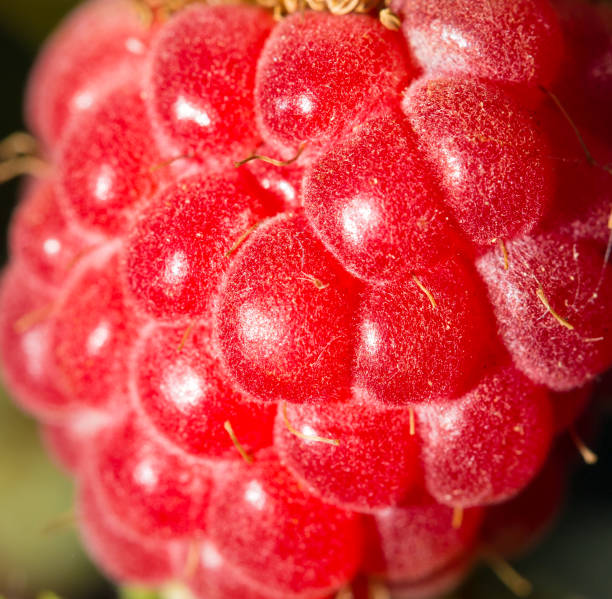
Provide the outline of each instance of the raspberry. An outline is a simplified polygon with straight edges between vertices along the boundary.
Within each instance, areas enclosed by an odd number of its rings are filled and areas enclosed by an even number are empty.
[[[292,211],[300,208],[302,195],[302,181],[305,170],[303,164],[299,164],[294,160],[282,161],[269,157],[274,155],[274,150],[262,143],[257,154],[252,154],[242,160],[247,160],[247,167],[256,179],[260,186],[269,193],[270,197],[274,199],[279,206],[283,206],[286,211]],[[257,155],[260,159],[254,159]]]
[[[402,18],[402,30],[411,51],[422,67],[430,72],[450,72],[487,79],[499,80],[505,83],[546,84],[553,80],[561,62],[562,38],[558,16],[547,0],[492,0],[485,5],[476,7],[470,0],[442,0],[433,4],[427,0],[397,0],[394,4]]]
[[[23,200],[15,216],[11,232],[10,246],[14,257],[20,264],[20,268],[44,285],[56,288],[61,286],[73,264],[76,256],[85,251],[92,242],[87,235],[72,224],[60,208],[54,188],[54,181],[47,180],[33,183],[25,192]]]
[[[100,435],[111,425],[112,417],[106,413],[89,410],[72,414],[69,420],[63,420],[59,423],[49,422],[43,425],[41,432],[43,440],[48,450],[59,466],[68,473],[76,476],[89,461],[85,457],[87,445],[92,442],[97,442]]]
[[[91,554],[110,577],[120,580],[128,580],[148,585],[157,585],[172,577],[176,571],[174,554],[180,549],[170,542],[146,539],[141,536],[130,534],[125,528],[119,518],[108,513],[104,508],[90,478],[86,476],[81,480],[78,500],[79,518],[83,538]]]
[[[215,322],[224,364],[230,376],[248,392],[263,400],[271,401],[286,400],[296,402],[336,401],[348,398],[350,394],[353,306],[356,302],[357,284],[324,248],[309,227],[306,218],[298,215],[283,215],[269,221],[259,229],[245,245],[228,270]]]
[[[275,429],[275,443],[281,462],[314,493],[331,503],[362,512],[400,503],[405,499],[419,474],[417,437],[409,435],[411,416],[409,410],[351,403],[326,405],[283,405],[278,412]],[[296,430],[302,433],[296,436]]]
[[[401,117],[387,117],[371,120],[343,143],[337,144],[312,165],[304,185],[304,209],[316,232],[346,268],[358,277],[376,282],[393,279],[413,270],[425,270],[444,256],[453,240],[455,230],[442,206],[441,193],[419,153],[414,135]]]
[[[601,246],[602,252],[606,252],[610,237],[610,231],[608,224],[612,202],[612,194],[609,183],[610,174],[602,166],[612,163],[612,146],[589,131],[581,128],[580,137],[576,136],[572,128],[553,102],[549,100],[537,110],[537,118],[550,133],[551,145],[555,150],[555,159],[562,160],[565,165],[563,169],[557,169],[557,182],[554,199],[555,209],[548,213],[538,229],[559,232],[575,240],[590,240]],[[589,153],[585,161],[584,143]],[[577,197],[585,198],[583,202],[576,202]]]
[[[484,244],[530,232],[541,219],[551,198],[553,175],[549,149],[545,139],[535,126],[526,110],[517,102],[506,96],[498,86],[461,77],[419,80],[405,92],[403,107],[442,183],[445,199],[465,234],[475,243]]]
[[[473,566],[474,560],[474,555],[468,555],[468,558],[462,558],[429,576],[414,582],[408,583],[390,584],[390,590],[393,597],[397,599],[429,599],[433,597],[444,596],[461,584],[468,575]]]
[[[603,3],[574,2],[570,0],[554,0],[558,11],[566,45],[566,65],[555,85],[555,90],[565,105],[575,117],[595,132],[601,132],[608,140],[612,129],[612,121],[608,109],[612,91],[612,75],[607,67],[612,50],[612,13],[609,6]],[[580,94],[573,93],[577,87],[581,90]]]
[[[136,336],[141,322],[129,311],[124,292],[120,284],[116,248],[105,247],[80,263],[74,272],[74,278],[67,283],[65,293],[55,302],[50,334],[51,356],[57,382],[68,397],[74,398],[78,403],[89,407],[107,409],[124,403],[127,392],[127,362],[116,360],[116,355],[129,345],[129,341]]]
[[[425,409],[419,408],[419,429],[422,436],[423,457],[427,489],[439,502],[451,505],[469,506],[498,503],[515,495],[517,488],[523,488],[537,473],[549,450],[553,427],[550,402],[545,391],[532,383],[510,366],[502,366],[482,378],[477,386],[449,406],[435,404]]]
[[[552,453],[536,478],[518,495],[511,500],[492,507],[487,511],[482,530],[482,541],[488,551],[492,550],[505,557],[514,558],[527,552],[544,534],[551,525],[561,508],[564,488],[566,484],[566,465],[559,451]]]
[[[415,72],[408,55],[403,51],[400,38],[387,30],[374,20],[362,15],[348,15],[340,20],[326,13],[307,12],[289,16],[274,29],[267,40],[258,63],[255,92],[255,110],[260,129],[265,140],[282,151],[294,152],[300,144],[306,142],[318,148],[327,144],[339,135],[349,131],[350,127],[386,104],[391,104]]]
[[[161,171],[152,168],[163,160],[154,145],[145,114],[145,107],[136,84],[110,92],[95,108],[75,120],[63,137],[59,149],[59,175],[58,198],[83,226],[112,235],[127,227],[126,213],[139,201],[149,196],[157,186]]]
[[[576,389],[568,392],[554,393],[550,394],[551,403],[554,407],[553,414],[555,422],[555,432],[562,433],[573,425],[574,421],[579,417],[586,407],[593,391],[593,384],[588,384]]]
[[[365,521],[366,545],[364,568],[366,572],[384,577],[394,583],[410,583],[419,581],[438,572],[471,549],[476,542],[483,515],[482,508],[472,508],[465,510],[461,527],[457,528],[451,526],[453,514],[452,508],[441,505],[425,494],[416,493],[408,506],[384,509],[374,516],[367,517]]]
[[[205,313],[211,297],[218,286],[220,277],[229,262],[227,254],[231,252],[236,240],[270,212],[258,197],[258,188],[241,173],[231,172],[225,175],[206,177],[195,175],[165,188],[140,215],[137,228],[131,235],[127,244],[125,269],[130,291],[145,310],[155,316],[175,319],[182,316],[197,317]],[[205,266],[207,277],[200,276]],[[141,264],[147,264],[147,269],[143,270]]]
[[[296,595],[318,597],[338,587],[352,576],[358,567],[361,556],[362,532],[357,515],[322,502],[302,489],[298,481],[281,466],[273,452],[260,454],[252,466],[239,461],[219,478],[212,497],[208,521],[208,534],[220,553],[241,572],[261,585],[271,587],[283,596]],[[269,555],[273,555],[277,558],[270,564]],[[251,550],[257,545],[258,551]]]
[[[19,404],[40,420],[48,450],[78,481],[78,512],[84,543],[101,568],[118,583],[156,586],[178,580],[201,599],[331,599],[348,595],[423,598],[454,589],[483,555],[497,568],[501,555],[512,558],[538,538],[557,511],[568,466],[558,450],[569,435],[591,462],[572,425],[586,407],[595,382],[612,364],[611,199],[610,76],[605,67],[612,37],[609,10],[572,0],[394,1],[375,6],[370,2],[260,0],[269,8],[235,4],[216,6],[185,0],[90,0],[75,11],[45,48],[28,87],[26,112],[49,166],[43,178],[27,183],[9,235],[11,255],[0,286],[0,364],[5,382]]]
[[[134,401],[143,414],[164,437],[191,454],[204,457],[221,457],[234,455],[235,450],[231,440],[224,428],[224,422],[229,421],[235,434],[248,453],[272,444],[272,429],[277,406],[263,404],[234,389],[222,372],[219,356],[212,348],[211,327],[201,324],[195,327],[153,325],[141,335],[141,344],[136,350],[133,365]]]
[[[488,286],[490,298],[495,310],[500,334],[518,367],[535,382],[547,386],[556,391],[568,391],[584,384],[606,368],[612,359],[612,345],[607,343],[607,336],[612,324],[612,314],[607,308],[608,298],[612,299],[612,280],[609,268],[595,244],[548,232],[537,235],[521,237],[507,244],[508,270],[504,268],[497,251],[491,251],[479,258],[477,266]]]
[[[258,584],[240,572],[219,553],[216,547],[210,540],[204,541],[198,551],[196,571],[189,578],[189,586],[196,596],[211,599],[233,599],[237,597],[244,599],[281,599],[289,596],[279,593],[277,589]],[[331,599],[330,595],[309,595],[313,599]]]
[[[122,520],[124,527],[142,537],[165,539],[180,538],[201,533],[204,528],[212,481],[212,473],[205,465],[185,457],[182,453],[168,449],[149,429],[128,413],[122,422],[106,431],[95,448],[91,450],[90,474],[99,496],[100,505]]]
[[[129,5],[129,0],[92,0],[74,12],[47,44],[32,74],[26,96],[26,117],[33,130],[50,148],[56,145],[68,123],[79,113],[86,112],[95,106],[108,87],[114,86],[119,78],[133,78],[133,72],[141,67],[149,42],[150,33]]]
[[[39,286],[15,265],[4,273],[2,283],[2,293],[0,297],[0,353],[2,357],[3,381],[23,408],[44,420],[54,421],[62,418],[78,407],[78,403],[73,401],[60,388],[52,367],[52,346],[50,340],[50,323],[48,318],[51,311],[53,294]]]
[[[149,58],[145,88],[151,96],[148,105],[153,124],[161,138],[161,143],[173,153],[191,155],[199,161],[219,163],[227,168],[229,160],[252,149],[261,139],[254,122],[254,112],[252,99],[257,58],[273,24],[269,15],[261,9],[245,6],[228,6],[206,7],[194,5],[178,15],[161,30],[154,42]]]
[[[480,375],[493,335],[490,312],[475,273],[461,259],[449,258],[423,273],[383,286],[370,286],[364,293],[358,321],[355,368],[355,378],[357,385],[378,400],[402,405],[457,396],[474,384]]]

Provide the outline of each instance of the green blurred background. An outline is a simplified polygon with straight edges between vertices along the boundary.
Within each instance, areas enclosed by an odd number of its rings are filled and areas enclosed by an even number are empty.
[[[116,592],[88,561],[80,548],[76,531],[70,526],[58,527],[52,532],[45,530],[72,508],[72,487],[70,482],[48,459],[42,450],[35,424],[15,409],[0,390],[0,594],[6,599],[27,599],[39,596],[42,591],[54,591],[66,599],[91,599],[116,597]],[[580,468],[574,476],[566,508],[556,530],[537,550],[516,564],[520,572],[533,582],[535,599],[612,599],[612,419],[609,410],[601,409],[596,418],[602,429],[594,446],[601,459],[596,466]],[[76,0],[0,0],[0,139],[13,132],[24,128],[21,112],[24,85],[29,68],[44,39],[70,7],[76,4]],[[461,599],[505,599],[513,596],[488,572],[482,569],[454,596]],[[0,186],[0,229],[3,235],[2,260],[6,259],[6,231],[17,193],[18,181]]]

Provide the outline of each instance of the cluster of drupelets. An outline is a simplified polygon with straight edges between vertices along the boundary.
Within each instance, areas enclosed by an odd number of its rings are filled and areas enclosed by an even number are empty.
[[[567,461],[550,451],[556,435],[568,429],[588,399],[592,382],[612,363],[612,284],[608,259],[612,194],[610,174],[611,14],[587,4],[541,0],[407,0],[390,3],[402,26],[393,32],[372,15],[302,11],[276,22],[265,9],[244,5],[208,6],[196,3],[165,17],[127,0],[93,0],[68,19],[41,54],[27,94],[27,119],[43,145],[42,158],[20,157],[44,172],[26,185],[11,230],[12,261],[4,273],[0,310],[0,347],[5,380],[21,405],[40,419],[51,451],[78,479],[78,513],[85,543],[102,568],[117,580],[154,585],[178,578],[205,599],[310,599],[366,593],[407,598],[431,596],[456,584],[484,554],[500,569],[499,555],[514,555],[537,536],[557,508]]]

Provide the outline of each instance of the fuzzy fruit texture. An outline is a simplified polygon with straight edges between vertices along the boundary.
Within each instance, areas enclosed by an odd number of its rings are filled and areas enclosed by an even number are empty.
[[[11,258],[0,288],[0,353],[4,380],[21,406],[40,419],[49,449],[78,480],[78,510],[85,544],[101,568],[117,581],[153,585],[180,579],[199,597],[209,599],[328,599],[347,587],[359,598],[372,578],[399,597],[430,597],[459,583],[485,548],[513,556],[541,533],[558,507],[566,466],[550,449],[584,407],[596,378],[612,364],[612,279],[608,263],[610,228],[612,130],[605,100],[612,92],[611,72],[601,67],[612,50],[610,11],[574,0],[392,1],[401,27],[387,30],[374,14],[333,15],[312,10],[275,20],[256,6],[191,4],[171,15],[153,12],[146,21],[132,0],[90,0],[77,9],[47,44],[31,78],[26,104],[27,121],[42,143],[51,174],[27,183],[10,231]]]

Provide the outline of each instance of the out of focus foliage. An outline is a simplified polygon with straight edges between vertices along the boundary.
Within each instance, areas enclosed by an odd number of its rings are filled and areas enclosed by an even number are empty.
[[[77,4],[77,0],[1,0],[0,5],[0,23],[3,29],[13,35],[16,40],[28,49],[35,49],[54,26],[69,10],[73,6]]]
[[[99,584],[99,577],[83,555],[77,538],[72,515],[72,487],[68,479],[51,464],[42,449],[34,423],[17,411],[3,394],[0,398],[0,518],[0,591],[6,594],[7,599],[23,599],[34,595],[40,589],[52,589],[70,599],[76,597],[85,597],[92,584]]]

